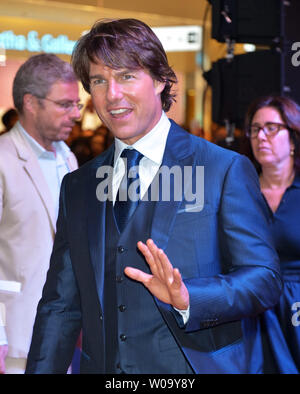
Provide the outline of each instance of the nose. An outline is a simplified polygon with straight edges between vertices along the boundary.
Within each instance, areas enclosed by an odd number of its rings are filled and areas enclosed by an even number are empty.
[[[258,133],[257,138],[260,139],[266,139],[266,135],[263,128],[261,128]]]
[[[120,100],[122,97],[122,88],[120,84],[116,81],[112,79],[113,80],[110,80],[107,86],[106,97],[109,102],[114,102]]]
[[[82,116],[81,115],[79,108],[78,109],[77,105],[74,105],[69,113],[69,116],[73,119],[78,119]]]

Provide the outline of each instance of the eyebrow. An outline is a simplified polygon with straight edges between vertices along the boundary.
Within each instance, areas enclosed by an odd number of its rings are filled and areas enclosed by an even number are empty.
[[[116,75],[118,76],[123,75],[129,73],[135,73],[139,71],[137,69],[133,69],[127,68],[126,69],[118,70],[116,71]],[[92,79],[96,79],[101,78],[105,79],[105,77],[103,75],[99,74],[94,74],[96,75],[91,75],[89,76],[90,80]]]
[[[276,123],[277,125],[278,122],[271,121],[268,121],[263,123],[264,125],[267,124],[271,124]],[[259,125],[262,123],[258,122],[254,122],[254,123],[251,124],[253,125]]]
[[[67,98],[63,98],[56,100],[57,102],[66,103],[79,103],[81,101],[80,98],[76,100],[71,100]]]
[[[101,74],[94,74],[96,75],[91,75],[90,74],[89,79],[93,79],[104,78]]]

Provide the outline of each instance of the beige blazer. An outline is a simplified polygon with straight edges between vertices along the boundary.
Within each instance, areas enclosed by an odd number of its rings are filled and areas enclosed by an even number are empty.
[[[45,280],[53,244],[56,224],[55,210],[50,191],[35,155],[16,124],[12,130],[0,136],[0,305],[2,324],[6,333],[10,357],[27,358],[37,306]],[[68,167],[73,170],[77,168],[77,162],[75,156],[70,152]],[[3,333],[3,327],[0,327],[0,340]]]

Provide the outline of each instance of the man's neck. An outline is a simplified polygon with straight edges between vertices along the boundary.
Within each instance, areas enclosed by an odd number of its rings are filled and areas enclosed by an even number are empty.
[[[42,137],[39,132],[33,124],[29,121],[24,118],[20,117],[19,121],[24,130],[39,144],[45,149],[48,151],[54,152],[55,154],[55,150],[52,144],[52,141]]]

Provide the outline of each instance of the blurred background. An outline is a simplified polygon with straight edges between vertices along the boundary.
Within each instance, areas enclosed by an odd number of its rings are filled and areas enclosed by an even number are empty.
[[[229,148],[236,149],[235,142],[242,134],[243,119],[246,106],[257,96],[267,93],[275,93],[291,95],[299,103],[300,87],[298,52],[300,48],[300,32],[296,17],[300,14],[300,1],[266,0],[150,0],[62,0],[58,1],[44,0],[0,0],[0,118],[13,106],[12,97],[12,82],[17,69],[30,56],[43,51],[55,53],[68,61],[75,42],[97,20],[103,18],[135,18],[143,20],[153,28],[161,40],[167,52],[169,61],[177,75],[179,83],[176,87],[177,101],[167,115],[192,133],[221,144],[223,141]],[[80,95],[85,106],[82,111],[82,118],[79,125],[86,135],[90,136],[101,126],[88,96],[80,86]],[[0,132],[7,128],[0,122]]]

